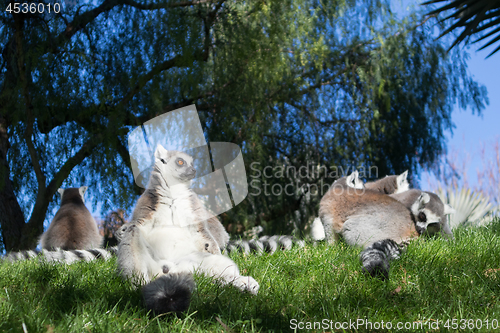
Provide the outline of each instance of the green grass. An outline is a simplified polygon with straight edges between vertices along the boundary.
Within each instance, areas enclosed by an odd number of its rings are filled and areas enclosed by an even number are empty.
[[[290,331],[290,320],[295,319],[299,322],[316,322],[326,319],[335,322],[366,320],[373,324],[390,321],[395,329],[396,322],[425,323],[422,329],[401,330],[401,332],[460,331],[477,331],[459,328],[463,319],[482,320],[484,332],[495,331],[491,326],[493,320],[500,321],[500,220],[489,228],[456,230],[454,243],[440,239],[420,240],[412,243],[401,259],[393,262],[389,281],[385,282],[367,277],[360,273],[359,250],[342,244],[330,247],[322,245],[261,256],[246,256],[239,254],[232,256],[244,274],[252,275],[260,284],[259,294],[255,297],[231,287],[220,287],[210,279],[199,276],[190,309],[180,316],[169,315],[157,317],[149,316],[143,307],[140,293],[129,283],[122,281],[115,272],[115,259],[107,262],[79,263],[71,265],[41,263],[34,261],[0,264],[0,331],[23,332],[23,323],[28,332],[238,332]],[[458,329],[444,328],[447,319],[457,319]],[[375,331],[361,325],[356,331]],[[338,331],[334,327],[325,331]],[[344,331],[354,331],[351,326]],[[434,330],[437,322],[440,330]]]

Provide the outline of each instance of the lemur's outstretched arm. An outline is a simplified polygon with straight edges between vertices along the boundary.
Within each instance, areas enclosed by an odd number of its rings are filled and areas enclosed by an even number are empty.
[[[162,271],[158,264],[151,256],[139,226],[133,222],[125,225],[119,229],[119,234],[120,242],[118,246],[118,270],[123,277],[131,279],[141,284],[145,284],[151,281],[154,277],[154,276],[162,273]]]

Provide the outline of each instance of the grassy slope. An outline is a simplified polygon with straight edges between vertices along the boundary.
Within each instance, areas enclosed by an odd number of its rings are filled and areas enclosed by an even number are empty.
[[[237,332],[260,331],[290,331],[290,320],[295,318],[299,321],[320,321],[325,318],[334,321],[365,319],[373,322],[424,322],[430,319],[434,323],[439,320],[439,330],[449,332],[444,326],[446,319],[482,319],[484,331],[491,331],[492,319],[500,320],[500,220],[492,227],[456,231],[456,242],[448,242],[440,239],[421,241],[411,244],[406,254],[392,265],[390,282],[384,282],[360,275],[359,250],[340,244],[331,248],[323,245],[258,257],[238,255],[232,256],[243,272],[252,275],[261,285],[259,295],[254,297],[240,292],[231,287],[220,288],[209,279],[197,277],[198,287],[194,294],[190,310],[181,316],[149,317],[143,308],[140,294],[129,284],[122,281],[115,273],[115,261],[74,264],[70,265],[38,263],[34,261],[0,264],[0,331],[23,332],[23,322],[28,332],[123,332],[230,331]],[[422,331],[434,331],[424,325]],[[372,331],[362,326],[358,331]],[[485,329],[487,319],[491,329]]]

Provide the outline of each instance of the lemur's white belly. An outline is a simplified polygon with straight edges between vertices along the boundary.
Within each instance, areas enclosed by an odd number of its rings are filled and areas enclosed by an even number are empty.
[[[192,233],[186,227],[168,226],[159,226],[145,233],[145,237],[152,254],[159,260],[172,260],[189,254],[197,251],[193,239]]]

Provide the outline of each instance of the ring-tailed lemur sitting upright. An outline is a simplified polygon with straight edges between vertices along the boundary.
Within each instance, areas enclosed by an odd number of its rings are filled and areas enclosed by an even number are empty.
[[[241,290],[245,290],[254,294],[258,293],[259,285],[252,277],[240,275],[237,265],[228,257],[221,255],[221,250],[229,240],[229,236],[217,218],[210,215],[191,188],[190,183],[195,176],[192,157],[182,152],[167,151],[160,144],[155,151],[155,162],[146,191],[142,194],[135,207],[132,220],[120,228],[118,234],[119,241],[118,250],[118,269],[124,278],[130,279],[143,285],[142,291],[147,308],[155,313],[178,312],[186,310],[194,284],[192,277],[193,272],[197,271],[218,279],[225,284],[232,284]]]
[[[61,196],[61,204],[59,209],[48,228],[42,235],[40,239],[40,244],[43,249],[53,250],[59,248],[64,250],[87,249],[98,248],[102,247],[103,241],[103,236],[99,234],[96,222],[89,211],[86,207],[84,201],[84,194],[88,187],[83,186],[79,188],[57,189]]]
[[[400,246],[424,233],[440,232],[445,230],[446,221],[429,221],[426,216],[444,214],[444,204],[438,198],[421,191],[416,197],[404,197],[412,201],[408,208],[396,199],[383,193],[356,186],[359,182],[357,172],[348,177],[337,180],[321,200],[319,213],[324,229],[327,241],[333,243],[338,240],[341,235],[348,245],[365,247],[360,256],[363,266],[363,270],[373,276],[388,277],[389,269],[389,261],[399,257],[401,250]],[[433,228],[428,227],[433,224]]]
[[[109,251],[102,249],[103,238],[99,233],[96,222],[89,211],[85,206],[84,195],[88,187],[83,186],[79,188],[57,189],[61,196],[61,202],[60,207],[48,228],[42,235],[40,239],[40,245],[43,251],[31,250],[8,253],[5,258],[10,261],[13,261],[32,258],[39,256],[49,261],[62,261],[68,263],[80,260],[91,260],[98,256],[106,259],[110,258],[116,249],[110,249]]]

